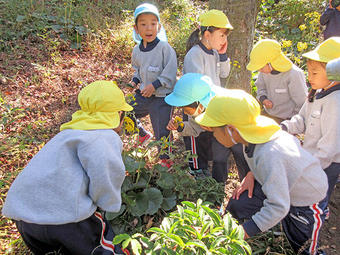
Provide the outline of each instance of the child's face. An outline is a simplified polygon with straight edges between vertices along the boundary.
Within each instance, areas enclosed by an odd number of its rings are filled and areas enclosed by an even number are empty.
[[[144,13],[139,15],[137,19],[137,23],[134,27],[136,32],[140,35],[144,42],[151,42],[155,39],[160,28],[160,25],[156,16],[152,14]]]
[[[206,33],[205,33],[207,37],[206,39],[208,40],[210,45],[212,49],[214,49],[218,51],[222,49],[227,43],[227,29],[225,28],[221,28],[219,29],[218,29],[213,32],[206,31]]]
[[[319,62],[311,60],[308,60],[307,63],[308,75],[308,79],[310,83],[312,88],[316,90],[319,89],[321,89],[329,85],[330,83],[330,81],[328,80],[325,66]]]
[[[265,65],[265,66],[260,69],[259,68],[259,72],[267,74],[271,73],[272,69],[270,65],[268,64]]]
[[[188,115],[195,117],[204,112],[204,108],[203,105],[199,104],[200,105],[196,108],[190,107],[187,106],[183,107],[183,112]]]
[[[217,141],[223,145],[228,148],[232,147],[234,144],[231,139],[229,132],[227,130],[228,127],[226,126],[222,127],[214,127],[212,128],[213,134]]]

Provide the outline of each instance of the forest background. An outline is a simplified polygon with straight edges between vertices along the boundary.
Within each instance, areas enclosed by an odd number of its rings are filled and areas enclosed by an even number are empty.
[[[141,1],[89,0],[0,0],[0,191],[0,209],[2,208],[9,186],[17,175],[40,148],[59,131],[59,125],[69,120],[73,112],[78,109],[77,102],[77,95],[81,88],[96,80],[115,80],[125,93],[129,93],[128,85],[132,76],[131,53],[135,44],[132,39],[133,11]],[[256,89],[253,84],[257,74],[248,72],[245,67],[252,44],[261,38],[273,38],[280,42],[285,53],[293,62],[306,71],[305,60],[300,56],[305,52],[315,47],[322,39],[322,28],[319,23],[319,19],[328,1],[316,0],[231,0],[221,1],[159,0],[150,2],[158,5],[161,15],[161,20],[167,32],[169,42],[177,52],[179,67],[177,77],[181,76],[186,41],[190,34],[198,25],[197,21],[200,14],[209,8],[223,9],[228,15],[235,30],[230,36],[228,49],[232,63],[231,77],[225,81],[227,87],[238,87],[256,94]],[[117,232],[131,234],[144,231],[152,226],[158,226],[164,216],[183,200],[195,201],[199,198],[218,206],[223,199],[223,187],[211,180],[195,181],[183,172],[185,157],[182,139],[176,139],[174,143],[175,149],[172,157],[178,163],[171,174],[165,173],[163,169],[157,168],[154,144],[137,151],[130,147],[132,137],[124,136],[124,142],[127,153],[124,157],[128,172],[138,186],[130,187],[123,190],[124,205],[119,216],[110,215],[112,221],[119,221],[120,228]],[[338,254],[340,238],[339,233],[339,187],[331,200],[331,218],[325,225],[321,239],[321,246],[330,254]],[[293,254],[284,237],[276,233],[280,231],[270,231],[248,241],[254,254]],[[0,222],[0,253],[9,254],[29,254],[12,222],[1,215]],[[225,189],[227,196],[238,182],[233,166]],[[149,120],[145,119],[143,123],[151,128]],[[170,145],[170,141],[163,141],[163,146]],[[136,214],[136,208],[141,209]]]

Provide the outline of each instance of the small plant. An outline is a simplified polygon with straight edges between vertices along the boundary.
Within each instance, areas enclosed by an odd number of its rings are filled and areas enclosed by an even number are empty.
[[[164,218],[159,228],[155,227],[148,230],[147,233],[152,233],[150,237],[139,233],[130,236],[126,234],[119,235],[114,238],[114,244],[122,243],[123,248],[130,246],[133,253],[137,255],[146,254],[163,254],[174,255],[178,254],[187,255],[195,254],[199,255],[226,254],[251,254],[251,249],[247,242],[243,240],[244,236],[244,231],[242,227],[238,225],[236,221],[228,214],[221,217],[216,210],[210,208],[208,203],[203,203],[200,198],[196,204],[188,201],[182,202],[182,205],[177,205],[177,211],[173,212],[167,217]]]

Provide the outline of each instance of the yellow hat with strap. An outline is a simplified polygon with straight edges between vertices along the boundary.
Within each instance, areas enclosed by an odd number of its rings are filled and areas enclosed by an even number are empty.
[[[332,60],[340,57],[340,37],[330,37],[319,45],[313,50],[309,52],[303,54],[302,56],[315,61],[323,62],[327,63]]]
[[[247,66],[247,69],[251,71],[256,71],[262,68],[267,64],[270,63],[272,67],[276,70],[280,72],[284,72],[288,71],[292,68],[293,64],[283,53],[281,50],[281,45],[277,41],[270,39],[264,39],[257,42],[254,46],[250,54],[250,61]]]
[[[275,133],[280,130],[279,126],[273,119],[260,115],[261,110],[258,101],[251,95],[242,90],[234,89],[230,89],[220,93],[211,99],[205,112],[195,118],[195,121],[202,126],[213,127],[217,127],[227,125],[232,125],[237,129],[244,140],[251,143],[258,144],[267,142],[271,140],[275,137]]]
[[[200,26],[204,26],[208,27],[211,26],[219,28],[224,28],[232,30],[233,28],[229,21],[228,17],[221,11],[219,10],[212,9],[207,12],[200,15],[199,18]]]
[[[95,81],[82,89],[78,95],[78,100],[81,110],[76,111],[72,116],[72,121],[62,124],[59,130],[70,129],[86,130],[101,129],[112,129],[118,127],[120,123],[119,111],[130,111],[133,109],[130,105],[126,103],[123,92],[117,86],[116,82],[110,81]]]

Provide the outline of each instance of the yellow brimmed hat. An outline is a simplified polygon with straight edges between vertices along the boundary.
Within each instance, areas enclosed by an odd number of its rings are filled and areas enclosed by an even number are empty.
[[[270,118],[260,115],[260,105],[254,97],[242,90],[235,89],[231,89],[212,98],[205,112],[194,119],[199,125],[210,127],[215,127],[227,125],[232,125],[237,129],[244,140],[251,143],[258,144],[267,142],[271,140],[276,132],[280,130],[279,126],[275,121]]]
[[[332,60],[340,57],[340,37],[330,37],[319,45],[313,50],[309,52],[303,54],[302,56],[315,61],[323,62],[327,63]]]
[[[233,28],[231,24],[230,23],[228,18],[222,11],[213,9],[214,10],[209,10],[209,11],[200,15],[199,18],[200,26],[204,26],[208,27],[211,26],[219,28],[224,28],[232,30]]]
[[[270,63],[272,67],[276,70],[280,72],[285,72],[291,69],[293,65],[291,61],[285,56],[281,50],[281,45],[277,41],[270,39],[264,39],[257,42],[254,46],[250,54],[250,61],[247,66],[247,69],[251,71],[256,71],[262,68],[267,64]]]
[[[60,130],[69,129],[87,130],[98,129],[112,129],[118,127],[120,123],[119,111],[130,111],[133,109],[130,105],[126,103],[123,92],[118,87],[114,81],[95,81],[81,90],[78,96],[78,102],[81,109],[73,114],[71,121],[61,125]]]

